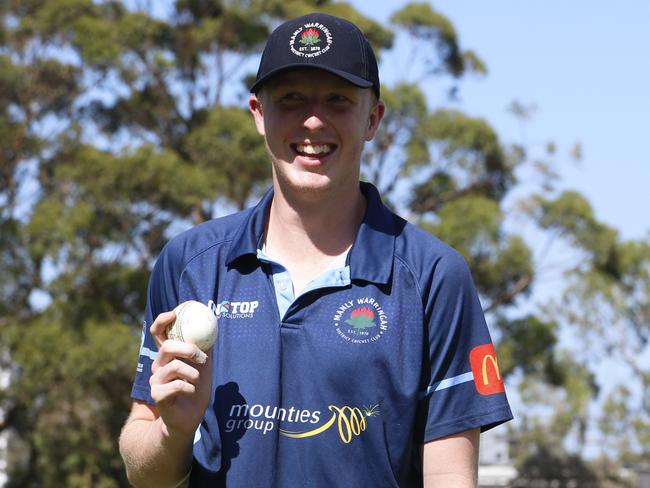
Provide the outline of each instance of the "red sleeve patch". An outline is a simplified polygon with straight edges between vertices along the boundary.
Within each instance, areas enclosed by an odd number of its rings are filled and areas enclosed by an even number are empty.
[[[470,363],[474,378],[475,387],[481,395],[490,395],[504,392],[505,389],[499,368],[494,347],[492,344],[488,343],[473,348],[470,352]]]

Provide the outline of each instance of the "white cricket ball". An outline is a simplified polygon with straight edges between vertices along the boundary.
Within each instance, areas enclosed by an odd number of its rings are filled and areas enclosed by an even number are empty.
[[[207,306],[197,301],[191,300],[180,304],[173,310],[176,314],[176,319],[167,329],[167,338],[194,344],[206,353],[213,345],[217,336],[217,318],[213,311]]]

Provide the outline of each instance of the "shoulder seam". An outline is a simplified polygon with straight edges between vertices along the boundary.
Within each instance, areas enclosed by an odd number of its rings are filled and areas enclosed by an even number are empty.
[[[179,280],[178,284],[180,287],[180,283],[185,272],[192,261],[197,258],[204,253],[213,248],[222,244],[232,242],[233,238],[228,238],[230,239],[225,239],[218,242],[213,243],[209,246],[198,251],[193,255],[184,263],[178,279]]]
[[[423,313],[424,311],[425,305],[423,293],[419,282],[416,274],[412,268],[406,260],[402,257],[396,253],[394,254],[395,259],[400,261],[409,272],[414,280],[415,285],[418,293],[420,297],[422,308]]]

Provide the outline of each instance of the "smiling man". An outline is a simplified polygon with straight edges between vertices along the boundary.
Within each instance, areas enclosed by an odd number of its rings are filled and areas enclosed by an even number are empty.
[[[133,391],[134,405],[119,442],[130,481],[136,486],[283,487],[475,487],[479,432],[512,418],[488,330],[466,263],[453,249],[387,210],[374,186],[359,181],[363,144],[373,138],[384,115],[377,65],[371,46],[356,26],[341,18],[315,13],[283,23],[269,37],[248,104],[258,131],[264,138],[273,170],[273,186],[255,208],[197,226],[172,240],[160,256],[151,276],[142,347]],[[174,318],[173,307],[190,298],[211,305],[219,317],[219,339],[206,355],[192,345],[166,339],[164,329]]]

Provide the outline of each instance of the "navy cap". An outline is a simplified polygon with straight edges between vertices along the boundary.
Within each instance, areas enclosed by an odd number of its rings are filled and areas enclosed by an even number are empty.
[[[321,13],[312,13],[288,21],[282,24],[271,33],[263,52],[255,82],[251,88],[251,92],[256,93],[266,81],[278,74],[291,70],[308,68],[321,69],[336,75],[361,88],[372,88],[379,98],[380,86],[376,57],[368,41],[356,25],[344,19]]]

